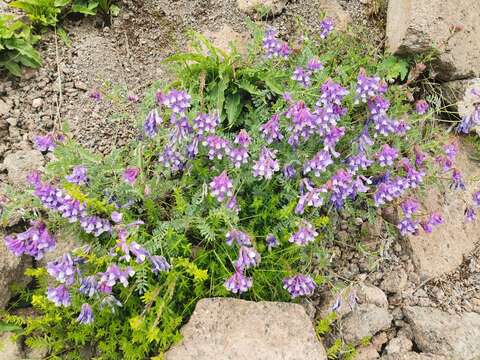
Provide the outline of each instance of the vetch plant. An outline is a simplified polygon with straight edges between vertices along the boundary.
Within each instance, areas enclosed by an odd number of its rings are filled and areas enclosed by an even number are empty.
[[[209,50],[208,56],[200,53],[175,54],[171,59],[179,73],[174,84],[154,89],[144,97],[138,140],[104,158],[87,152],[71,140],[52,136],[53,142],[40,141],[43,151],[54,151],[54,159],[43,174],[34,171],[29,177],[34,204],[30,212],[41,215],[27,232],[9,236],[6,244],[15,255],[27,254],[39,258],[54,248],[53,234],[69,231],[85,244],[28,273],[38,279],[38,287],[23,296],[36,307],[39,317],[23,322],[14,316],[9,318],[24,325],[27,345],[46,347],[53,357],[68,351],[70,358],[80,358],[83,345],[91,343],[100,359],[143,359],[166,349],[179,338],[178,329],[192,311],[198,298],[213,296],[238,296],[253,300],[290,300],[313,295],[325,272],[320,260],[326,255],[324,242],[330,239],[340,216],[352,218],[354,212],[368,216],[379,207],[400,205],[405,216],[396,225],[402,235],[430,232],[444,221],[436,209],[422,214],[415,190],[428,185],[439,171],[451,172],[453,185],[462,190],[463,178],[454,168],[455,146],[442,147],[432,139],[424,138],[418,124],[429,113],[419,114],[408,102],[404,88],[385,85],[376,60],[362,54],[356,39],[332,32],[333,21],[325,18],[319,38],[306,39],[295,51],[270,28],[263,34],[256,28],[254,50],[242,63],[237,53],[222,54],[200,35],[200,40]],[[453,166],[442,167],[435,157],[447,158]]]

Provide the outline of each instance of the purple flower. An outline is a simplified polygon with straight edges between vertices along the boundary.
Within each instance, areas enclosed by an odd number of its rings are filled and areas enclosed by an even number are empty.
[[[424,114],[428,111],[429,107],[429,105],[426,101],[422,99],[423,100],[419,100],[415,103],[415,107],[416,111],[419,115],[423,115]]]
[[[324,141],[325,149],[330,151],[334,157],[337,157],[341,155],[337,152],[335,150],[336,143],[345,135],[345,130],[343,127],[339,128],[335,126],[332,126],[326,135]]]
[[[480,207],[480,191],[478,191],[473,194],[473,199],[475,206]]]
[[[267,179],[271,179],[274,173],[280,170],[279,164],[277,160],[275,160],[276,156],[276,150],[270,150],[265,147],[261,150],[261,153],[258,161],[255,161],[253,167],[253,176]]]
[[[227,148],[226,152],[229,156],[235,168],[240,168],[242,164],[244,164],[248,163],[248,156],[249,158],[248,152],[246,148],[242,146],[240,146],[236,148]]]
[[[200,135],[210,134],[214,134],[215,130],[218,125],[220,121],[220,119],[218,115],[214,114],[199,114],[193,121],[193,127],[197,132]]]
[[[316,118],[310,111],[303,101],[300,101],[290,106],[285,115],[289,119],[291,119],[288,129],[291,133],[291,135],[288,140],[288,143],[292,146],[296,146],[299,144],[300,138],[307,140],[315,132],[316,124]]]
[[[253,283],[253,282],[252,278],[247,277],[246,278],[241,269],[237,269],[234,273],[224,284],[227,290],[235,294],[239,293],[239,294],[243,293],[247,291],[252,287]]]
[[[42,259],[45,253],[53,250],[56,244],[55,239],[48,231],[45,224],[40,219],[31,223],[31,227],[25,232],[14,235],[6,236],[4,240],[7,248],[16,256],[20,256],[26,254],[31,256],[38,260]]]
[[[285,165],[282,170],[283,174],[284,177],[288,179],[294,178],[296,176],[296,172],[295,168],[291,165]]]
[[[251,245],[251,240],[249,235],[239,230],[234,229],[227,232],[226,237],[226,244],[230,246],[232,246],[233,242],[235,241],[239,246]]]
[[[399,154],[398,150],[389,146],[388,144],[384,144],[376,155],[376,157],[380,165],[380,166],[384,167],[389,166],[393,166],[394,162],[395,159],[398,158]]]
[[[99,237],[102,233],[107,232],[111,232],[111,224],[107,219],[103,219],[97,216],[87,216],[80,219],[80,225],[88,235],[92,233],[95,237]]]
[[[92,298],[98,291],[98,282],[95,276],[92,275],[82,279],[80,283],[79,292],[84,295],[90,298]]]
[[[35,188],[40,187],[41,187],[42,183],[41,182],[41,173],[37,170],[33,170],[27,175],[26,179],[29,184]]]
[[[87,303],[83,303],[81,307],[81,311],[79,315],[76,320],[78,322],[82,324],[89,324],[93,322],[94,318],[91,306]]]
[[[371,98],[382,94],[386,92],[387,88],[387,84],[378,77],[367,77],[364,69],[361,69],[357,78],[356,98],[356,102],[362,101],[361,102],[365,103]]]
[[[298,274],[293,276],[284,278],[283,281],[283,288],[288,291],[292,298],[295,298],[301,296],[309,296],[313,294],[315,290],[316,286],[315,282],[311,277],[307,275]]]
[[[360,134],[358,138],[358,143],[360,151],[365,152],[366,152],[368,148],[374,144],[374,142],[371,137],[368,131],[368,124],[366,124],[366,125]]]
[[[57,287],[49,287],[47,291],[47,296],[48,300],[52,301],[57,307],[62,306],[67,307],[71,305],[70,295],[66,286],[62,284]]]
[[[70,197],[68,194],[62,200],[61,206],[60,204],[57,209],[60,213],[62,217],[68,219],[70,223],[78,221],[82,218],[86,216],[86,204]]]
[[[269,250],[275,247],[279,246],[279,243],[276,237],[272,234],[268,234],[266,237],[266,244]]]
[[[261,256],[260,255],[256,250],[255,248],[245,246],[241,246],[239,250],[239,255],[237,260],[235,263],[235,267],[238,269],[246,269],[251,267],[255,267],[259,264],[261,260]]]
[[[283,100],[288,103],[290,103],[292,101],[292,97],[290,93],[288,92],[284,92],[282,95]]]
[[[163,256],[153,255],[148,258],[152,266],[152,271],[154,274],[158,274],[160,272],[167,272],[170,270],[171,266]]]
[[[305,71],[302,67],[297,67],[294,71],[292,76],[291,79],[296,81],[302,86],[306,88],[310,87],[311,83],[311,74],[309,71]]]
[[[216,198],[219,202],[223,202],[227,198],[233,196],[233,184],[227,174],[225,170],[221,174],[213,178],[212,182],[209,184],[212,196]]]
[[[467,207],[465,210],[465,215],[466,221],[471,222],[473,222],[476,218],[476,212],[473,207]]]
[[[200,142],[201,138],[199,135],[195,135],[197,136],[194,136],[189,144],[187,144],[187,149],[186,153],[188,158],[190,159],[194,159],[198,154],[199,150],[198,151],[198,146]]]
[[[452,178],[452,186],[454,189],[458,189],[459,188],[463,190],[465,190],[465,185],[463,181],[461,173],[457,169],[453,169]]]
[[[86,167],[82,166],[76,166],[75,168],[74,166],[72,173],[69,175],[65,176],[65,179],[69,182],[78,185],[85,185],[88,181],[87,175],[87,171]]]
[[[312,72],[319,71],[317,70],[322,70],[324,66],[323,65],[317,58],[313,58],[309,60],[307,64],[307,69]]]
[[[35,188],[34,195],[38,197],[42,204],[44,206],[49,209],[56,211],[62,205],[64,200],[64,196],[63,192],[59,189],[52,187],[50,184],[47,183],[43,184],[38,184]]]
[[[94,89],[90,92],[89,97],[90,99],[96,102],[100,102],[102,97],[101,98],[101,94],[98,90]]]
[[[410,217],[406,217],[399,222],[397,226],[401,234],[401,235],[405,236],[409,234],[416,235],[418,232],[418,223],[414,222]]]
[[[184,167],[184,163],[182,160],[182,155],[178,152],[174,150],[171,146],[167,145],[164,149],[162,154],[159,157],[159,161],[165,168],[169,169],[173,172],[177,172],[183,169]]]
[[[405,199],[400,205],[401,208],[406,218],[407,217],[412,217],[410,216],[417,212],[420,206],[419,202],[413,199]]]
[[[329,79],[322,84],[321,89],[321,94],[318,105],[316,106],[320,106],[319,103],[326,105],[332,104],[341,105],[343,99],[349,92],[339,84]]]
[[[341,208],[343,205],[345,200],[350,196],[354,194],[354,187],[353,189],[354,182],[351,173],[343,169],[339,169],[332,177],[329,182],[329,185],[331,192],[330,202],[336,206],[334,207]]]
[[[153,138],[158,132],[158,128],[162,121],[162,119],[159,115],[156,109],[154,109],[149,112],[146,119],[145,118],[144,127],[144,131],[147,136],[151,138]]]
[[[325,150],[320,150],[312,159],[306,162],[303,169],[303,174],[307,174],[311,171],[313,171],[314,175],[318,177],[325,171],[330,164],[334,164],[332,158],[329,152]]]
[[[271,117],[269,121],[268,121],[260,127],[261,132],[262,130],[262,135],[266,140],[268,144],[270,144],[274,141],[278,141],[282,140],[283,136],[280,132],[279,121],[280,117],[277,113]]]
[[[131,185],[133,185],[135,182],[140,172],[140,169],[135,167],[131,167],[126,169],[125,169],[122,176],[123,176],[123,180]]]
[[[356,173],[360,168],[364,170],[371,166],[374,162],[373,160],[369,160],[364,152],[360,152],[359,154],[350,156],[347,160],[347,163],[351,172]]]
[[[47,263],[46,268],[47,272],[58,281],[67,285],[73,284],[74,280],[74,275],[76,270],[76,266],[74,261],[69,253],[67,253],[62,255],[62,257],[55,260]]]
[[[121,270],[116,264],[111,264],[104,273],[99,273],[100,277],[99,285],[99,289],[103,292],[110,293],[113,287],[118,282],[122,283],[123,286],[126,287],[128,286],[128,278],[133,276],[136,273],[130,267],[126,267],[125,270]]]
[[[456,142],[452,142],[452,143],[444,145],[444,151],[447,158],[453,162],[455,160],[458,150],[458,145]]]
[[[228,201],[226,205],[227,208],[237,213],[237,215],[240,210],[240,206],[238,205],[236,196],[232,196]]]
[[[379,136],[379,135],[383,136],[387,136],[398,131],[398,130],[403,131],[405,130],[401,129],[397,129],[397,125],[399,124],[393,121],[385,114],[381,114],[374,117],[373,118],[373,122],[375,131],[374,136],[375,138]]]
[[[188,119],[185,115],[177,116],[173,113],[170,120],[172,127],[169,133],[169,137],[170,141],[174,143],[188,138],[191,133],[193,132],[192,128],[189,123]]]
[[[134,241],[129,244],[129,251],[135,256],[137,264],[138,263],[143,263],[150,255],[146,250],[137,243]]]
[[[475,105],[474,111],[469,115],[463,117],[462,120],[458,126],[458,131],[467,134],[471,131],[472,127],[480,125],[480,102]]]
[[[305,185],[305,189],[301,189],[301,194],[299,200],[295,209],[295,214],[299,215],[304,213],[305,207],[311,206],[317,208],[322,206],[324,202],[324,197],[320,194],[328,192],[325,187],[318,188],[312,187],[309,183],[308,179],[304,179],[302,184]]]
[[[401,119],[394,122],[394,130],[397,134],[399,136],[405,136],[407,133],[411,128],[405,119]]]
[[[218,136],[214,135],[209,135],[203,140],[202,145],[207,146],[208,148],[208,156],[210,160],[216,159],[222,159],[225,152],[227,152],[230,146],[228,141]]]
[[[138,102],[139,100],[139,96],[135,94],[131,94],[133,93],[129,94],[128,95],[127,97],[128,101],[133,102]]]
[[[368,99],[368,107],[371,115],[373,119],[376,119],[382,116],[386,116],[386,114],[390,106],[390,102],[385,98],[382,96],[375,96],[373,97]]]
[[[53,134],[48,134],[44,136],[36,135],[34,138],[34,144],[36,149],[41,152],[53,151],[55,149],[56,145],[55,140]]]
[[[422,165],[426,158],[426,154],[421,151],[417,146],[414,147],[415,159],[415,166],[419,167]]]
[[[421,222],[421,225],[425,232],[430,233],[433,231],[434,227],[443,224],[444,220],[441,214],[437,212],[433,212],[435,213],[430,214],[427,220],[423,222]]]
[[[330,17],[328,17],[321,21],[320,26],[320,36],[323,40],[324,39],[333,31],[334,27],[334,22],[332,18]]]
[[[318,234],[312,224],[308,223],[309,222],[304,221],[299,228],[294,234],[292,234],[289,240],[290,243],[294,243],[300,246],[304,246],[308,244],[309,242],[313,242],[318,235]]]
[[[180,114],[184,114],[186,110],[190,107],[191,103],[191,96],[183,91],[179,91],[174,89],[166,94],[159,92],[156,95],[156,99],[159,104],[165,106],[170,109],[171,109],[173,113]]]
[[[393,182],[388,181],[390,182],[384,182],[379,184],[376,191],[373,196],[374,202],[377,207],[391,201],[398,196],[399,189],[397,185]]]
[[[111,217],[112,221],[116,223],[120,223],[122,221],[123,215],[123,214],[116,211],[114,211],[111,213]]]
[[[267,58],[280,57],[288,58],[291,51],[287,44],[277,39],[277,32],[274,28],[270,27],[266,30],[263,42],[263,47],[266,53]]]
[[[247,148],[250,143],[251,143],[251,139],[249,135],[246,131],[247,130],[241,129],[235,138],[234,143],[243,147]]]
[[[115,313],[116,309],[116,307],[123,307],[122,303],[112,295],[108,295],[104,297],[100,303],[100,308],[102,309],[106,307],[109,307],[111,312],[114,313]]]

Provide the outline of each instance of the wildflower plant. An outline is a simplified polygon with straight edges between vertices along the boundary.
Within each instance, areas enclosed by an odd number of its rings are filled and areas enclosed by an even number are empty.
[[[173,84],[153,87],[144,97],[138,126],[141,139],[102,157],[90,153],[68,138],[44,148],[55,153],[43,174],[33,173],[29,177],[31,199],[27,213],[40,215],[27,232],[9,235],[6,246],[16,255],[26,254],[39,258],[64,239],[53,234],[72,232],[82,244],[45,265],[28,271],[38,279],[38,287],[22,296],[35,307],[39,315],[30,321],[10,316],[11,321],[22,323],[27,345],[46,348],[54,356],[68,352],[70,359],[80,358],[85,344],[92,344],[99,359],[143,359],[163,351],[180,338],[178,330],[201,297],[236,296],[253,300],[289,300],[312,295],[323,280],[320,258],[325,257],[324,242],[333,231],[341,215],[370,214],[378,207],[400,204],[405,216],[397,226],[403,235],[431,231],[443,221],[440,213],[421,214],[414,195],[417,189],[426,186],[439,168],[433,157],[443,148],[423,136],[418,125],[427,114],[419,114],[408,102],[406,89],[382,81],[382,67],[355,36],[334,33],[332,19],[325,19],[319,37],[304,38],[298,50],[280,39],[275,29],[253,29],[254,39],[248,57],[242,59],[234,50],[231,55],[216,49],[201,35],[198,42],[210,52],[176,54],[169,59],[179,76]],[[460,188],[461,178],[451,168],[454,184]],[[449,148],[445,156],[452,158],[455,149]],[[479,206],[477,195],[471,209]]]

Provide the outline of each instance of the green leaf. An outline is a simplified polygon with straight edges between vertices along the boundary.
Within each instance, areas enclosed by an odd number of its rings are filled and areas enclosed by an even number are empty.
[[[22,76],[21,75],[21,70],[20,66],[16,63],[12,62],[6,62],[4,65],[7,70],[12,74],[18,77]]]
[[[231,95],[226,98],[226,112],[229,126],[232,126],[235,122],[239,116],[242,110],[241,102],[241,98],[239,94],[235,93],[236,94]]]
[[[9,324],[5,322],[1,321],[0,322],[0,332],[18,332],[23,330],[23,328],[17,325]]]
[[[86,15],[92,15],[92,16],[96,14],[96,10],[98,6],[98,2],[87,2],[89,3],[81,2],[76,2],[72,7],[72,12],[80,13]]]
[[[62,41],[66,46],[70,48],[71,46],[71,42],[69,37],[65,30],[63,28],[59,27],[57,30],[57,34]]]
[[[119,15],[120,11],[120,7],[116,6],[118,5],[112,4],[110,7],[110,11],[111,15],[115,17]]]

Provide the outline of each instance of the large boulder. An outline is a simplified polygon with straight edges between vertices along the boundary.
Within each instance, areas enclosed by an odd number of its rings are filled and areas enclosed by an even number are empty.
[[[166,360],[210,360],[215,359],[258,360],[280,359],[285,360],[319,360],[326,359],[326,354],[322,345],[317,339],[312,325],[302,306],[288,303],[272,302],[251,302],[237,299],[225,298],[200,299],[190,320],[182,329],[183,341],[169,350],[166,354]]]
[[[31,170],[41,168],[44,164],[44,157],[39,151],[35,150],[21,150],[16,152],[8,154],[4,159],[3,165],[6,169],[8,173],[8,177],[9,181],[12,185],[21,186],[25,184],[27,175],[29,174]]]
[[[438,66],[439,79],[446,80],[462,79],[480,75],[480,25],[478,18],[480,11],[480,2],[476,0],[395,0],[389,2],[387,16],[387,48],[392,52],[400,55],[425,54],[434,50],[439,51]]]
[[[464,256],[472,252],[480,238],[478,223],[474,222],[466,222],[464,212],[466,207],[472,205],[472,193],[479,190],[474,181],[467,185],[466,191],[450,189],[447,184],[431,187],[422,200],[426,212],[439,211],[443,216],[445,222],[430,234],[422,232],[417,236],[409,236],[406,240],[407,249],[410,253],[414,264],[421,279],[425,279],[438,276],[453,271],[462,263]],[[465,146],[461,145],[456,159],[455,166],[462,174],[464,179],[480,179],[480,166],[468,158],[468,151]]]
[[[377,306],[373,304],[363,304],[358,306],[340,321],[340,331],[343,338],[347,343],[355,343],[366,337],[372,336],[381,331],[389,328],[393,319],[393,318],[386,308]]]
[[[434,308],[414,306],[416,307],[406,307],[404,310],[405,317],[410,324],[412,329],[415,345],[422,351],[445,356],[451,360],[476,360],[480,359],[480,315],[476,313],[465,313],[461,315],[452,315]]]
[[[20,284],[26,284],[29,280],[24,274],[25,270],[32,265],[31,258],[26,256],[20,257],[14,256],[6,247],[4,241],[4,236],[0,231],[0,309],[3,309],[7,304],[11,296],[10,287],[13,283]]]
[[[247,52],[247,44],[249,37],[249,35],[245,33],[240,33],[235,31],[228,25],[224,24],[218,31],[212,31],[207,29],[204,34],[212,43],[215,47],[227,53],[230,53],[230,43],[234,46],[239,53],[245,55]],[[207,48],[203,50],[207,53]]]

